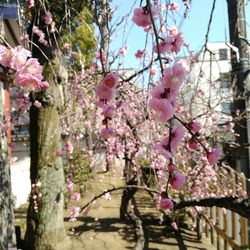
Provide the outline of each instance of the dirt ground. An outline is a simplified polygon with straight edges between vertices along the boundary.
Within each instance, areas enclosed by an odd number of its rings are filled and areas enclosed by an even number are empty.
[[[65,227],[70,239],[70,246],[61,249],[70,250],[119,250],[134,249],[135,243],[135,231],[133,226],[129,221],[121,222],[119,218],[119,212],[121,191],[117,191],[111,195],[111,200],[100,198],[93,204],[87,214],[79,216],[77,221],[73,222],[69,222],[70,209],[65,211]],[[145,233],[146,239],[146,249],[151,250],[175,250],[179,249],[172,231],[164,225],[161,225],[157,213],[147,200],[142,197],[138,204],[144,220]],[[115,184],[116,186],[122,183],[120,176],[116,175],[97,176],[97,179],[91,181],[91,189],[87,190],[84,196],[81,200],[73,205],[79,205],[80,207],[88,202],[95,195],[100,193],[105,189],[111,188],[110,182]],[[181,229],[182,236],[188,249],[207,250],[211,250],[216,249],[210,243],[204,235],[201,241],[196,240],[196,234],[190,230],[185,229]],[[24,231],[26,212],[25,205],[16,211],[16,224],[21,226],[23,235]]]

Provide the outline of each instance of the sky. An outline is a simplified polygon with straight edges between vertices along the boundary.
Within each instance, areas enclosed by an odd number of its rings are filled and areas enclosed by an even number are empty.
[[[120,48],[128,44],[129,48],[124,62],[126,68],[135,67],[138,62],[134,55],[138,49],[143,49],[146,35],[142,28],[138,27],[131,21],[133,14],[133,9],[140,6],[140,0],[113,0],[112,6],[118,8],[114,13],[114,20],[119,22],[122,17],[130,13],[127,19],[127,25],[125,30],[121,27],[117,28],[116,35],[113,39],[111,48],[116,49]],[[198,52],[205,43],[205,37],[211,11],[212,10],[213,0],[192,0],[191,8],[188,16],[179,28],[183,32],[185,40],[190,46],[191,50]],[[229,40],[228,23],[227,4],[227,0],[217,0],[216,3],[213,19],[209,35],[209,42],[219,42]],[[250,33],[250,1],[246,7],[246,12],[248,35],[248,40]],[[176,0],[173,2],[179,3],[183,7],[182,0]],[[179,12],[183,14],[184,8],[182,7]],[[143,2],[145,6],[145,0]],[[124,38],[128,37],[127,40]]]

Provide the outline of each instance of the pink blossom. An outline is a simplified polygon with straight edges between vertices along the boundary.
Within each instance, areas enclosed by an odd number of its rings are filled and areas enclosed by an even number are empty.
[[[12,50],[13,54],[12,59],[11,57],[10,67],[15,70],[19,70],[24,66],[26,62],[28,57],[31,57],[31,52],[28,50],[27,50],[20,46],[17,46]]]
[[[106,117],[107,118],[111,119],[113,116],[116,110],[112,105],[105,104],[101,107],[103,108],[103,112],[100,114]]]
[[[63,49],[68,50],[70,48],[70,44],[66,42],[66,43],[63,44]]]
[[[125,56],[128,51],[128,46],[125,46],[119,50],[119,54],[123,56]]]
[[[71,194],[71,200],[75,201],[79,201],[81,197],[81,194],[77,192],[75,192]]]
[[[194,121],[190,123],[189,122],[188,127],[195,133],[199,133],[201,129],[201,125],[200,122],[196,121]]]
[[[106,86],[110,88],[112,88],[116,86],[118,82],[118,77],[116,72],[110,72],[112,73],[108,73],[103,80],[102,83]]]
[[[141,27],[146,28],[151,25],[151,21],[150,14],[146,7],[141,7],[143,8],[136,8],[134,11],[134,15],[132,19],[132,21],[136,24]]]
[[[168,144],[168,136],[167,139],[167,144],[165,140],[167,138],[163,139],[163,140],[161,144],[158,144],[153,148],[158,151],[158,153],[165,157],[167,159],[169,159],[173,157],[173,155],[170,150],[170,148]]]
[[[220,158],[221,154],[221,153],[220,149],[216,148],[212,148],[207,154],[207,159],[210,165],[213,165],[217,163]]]
[[[171,149],[175,149],[180,144],[184,137],[185,132],[184,131],[183,127],[181,126],[177,126],[173,128],[171,132],[171,141],[170,143]]]
[[[160,41],[159,43],[159,47],[160,53],[164,53],[168,51],[172,51],[173,49],[173,44],[174,40],[172,36],[167,36],[167,37]],[[154,45],[153,48],[154,53],[158,53],[158,50],[157,45]]]
[[[50,33],[55,33],[56,29],[55,28],[55,23],[53,20],[50,26]]]
[[[5,67],[9,67],[10,65],[11,60],[13,56],[13,49],[9,48],[5,47],[7,46],[0,45],[0,64]]]
[[[188,144],[189,148],[194,150],[198,150],[199,146],[199,145],[194,138],[192,138],[188,140]]]
[[[173,26],[168,29],[171,36],[175,37],[179,32],[178,28],[175,26]]]
[[[168,4],[167,3],[167,7],[170,9],[168,10],[177,11],[179,10],[179,4],[172,2],[174,3]]]
[[[172,176],[170,180],[170,183],[173,189],[180,189],[182,187],[186,180],[186,178],[184,174],[178,171],[175,171]]]
[[[28,34],[24,34],[20,36],[20,44],[24,45],[25,44],[29,41],[29,37]]]
[[[157,70],[153,65],[150,69],[150,75],[155,75],[157,72]]]
[[[69,139],[66,143],[64,149],[65,147],[65,151],[69,154],[72,154],[74,149],[73,145]]]
[[[21,75],[17,77],[19,78],[15,78],[16,84],[18,86],[26,90],[26,91],[30,91],[39,92],[43,89],[43,82],[38,78],[30,74],[25,74],[27,75]]]
[[[167,197],[166,193],[162,193],[160,199],[160,208],[165,209],[172,209],[174,208],[174,204],[172,200]]]
[[[80,208],[81,207],[77,207],[75,206],[71,208],[70,219],[69,221],[71,222],[76,221],[78,216],[79,216]]]
[[[160,113],[159,118],[160,121],[166,121],[172,118],[174,114],[174,108],[171,104],[167,99],[162,99],[152,98],[149,102],[149,108],[150,108]]]
[[[68,179],[67,184],[66,182],[66,187],[68,191],[69,192],[73,192],[74,186],[74,182],[73,184],[72,180]]]
[[[42,67],[38,61],[38,60],[34,58],[29,58],[31,59],[28,59],[21,69],[15,73],[15,77],[17,81],[19,79],[17,78],[22,78],[24,74],[25,75],[32,75],[36,78],[40,80],[42,80],[43,76],[42,75],[43,68]]]
[[[45,24],[50,25],[52,22],[53,21],[51,12],[49,11],[47,11],[45,17],[44,18]]]
[[[57,149],[56,152],[56,156],[58,157],[62,157],[63,155],[61,150]]]
[[[144,50],[137,50],[136,54],[135,52],[135,57],[138,59],[144,58],[143,57],[145,54]]]
[[[34,0],[28,0],[28,7],[29,9],[33,7],[34,7]]]
[[[173,67],[169,67],[164,70],[164,75],[161,79],[162,84],[167,88],[171,88],[176,89],[178,90],[185,79],[186,77],[186,75],[189,69],[187,66],[186,62],[184,60],[180,60],[174,64]]]
[[[176,167],[172,162],[170,162],[167,167],[167,168],[169,171],[173,171],[177,168]]]
[[[42,105],[41,102],[40,102],[36,100],[34,103],[34,106],[37,108],[41,108]]]
[[[112,137],[116,135],[117,133],[115,129],[111,128],[103,128],[100,133],[100,136],[104,139],[109,139],[107,138]]]
[[[96,88],[96,94],[98,99],[102,101],[102,100],[109,101],[113,98],[114,94],[115,94],[114,89],[113,89],[109,87],[104,84],[100,83],[102,84],[97,85]]]

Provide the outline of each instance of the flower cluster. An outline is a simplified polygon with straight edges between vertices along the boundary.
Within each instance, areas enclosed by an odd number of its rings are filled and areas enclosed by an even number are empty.
[[[163,121],[167,121],[172,118],[177,107],[177,96],[180,88],[185,78],[188,71],[188,68],[184,60],[180,60],[173,65],[173,67],[169,67],[164,70],[163,76],[161,79],[161,83],[154,88],[152,92],[152,97],[149,102],[149,107],[155,111],[159,114],[159,120]]]
[[[109,72],[104,78],[100,84],[96,86],[97,105],[101,108],[102,108],[102,113],[100,114],[104,116],[104,119],[102,120],[102,124],[106,126],[106,127],[101,130],[100,134],[102,138],[106,139],[115,135],[116,135],[116,133],[115,129],[109,127],[108,124],[111,119],[112,121],[112,118],[116,111],[116,108],[109,102],[113,99],[115,92],[115,87],[117,86],[118,82],[118,77],[116,72]]]
[[[48,82],[43,81],[42,71],[42,67],[36,58],[28,58],[31,57],[31,52],[27,50],[20,46],[14,48],[7,48],[6,46],[0,45],[0,64],[7,68],[9,68],[16,71],[14,75],[16,85],[27,91],[39,92],[44,89],[48,87]]]

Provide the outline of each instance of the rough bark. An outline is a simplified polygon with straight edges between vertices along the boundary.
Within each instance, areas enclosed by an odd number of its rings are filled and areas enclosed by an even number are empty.
[[[15,236],[14,221],[13,204],[13,200],[11,190],[11,186],[10,167],[8,159],[8,145],[7,136],[5,132],[0,127],[0,224],[0,249],[8,249],[8,246],[15,246]],[[2,91],[0,87],[0,125],[4,125],[6,121],[4,107],[2,97]]]
[[[30,176],[32,184],[41,183],[37,190],[42,196],[36,199],[38,206],[38,213],[34,208],[35,204],[33,198],[34,192],[31,191],[30,202],[27,217],[27,229],[25,237],[25,249],[34,250],[45,250],[63,249],[62,244],[66,238],[63,222],[64,222],[63,210],[64,204],[64,192],[65,182],[63,165],[61,158],[56,156],[56,150],[61,148],[60,138],[61,134],[60,121],[59,123],[60,91],[58,86],[55,81],[54,72],[58,72],[59,64],[52,61],[53,69],[50,64],[44,67],[44,75],[50,85],[48,89],[37,98],[42,102],[43,106],[39,109],[33,106],[30,108],[30,137],[31,161]]]
[[[248,219],[250,219],[250,199],[249,197],[244,199],[243,198],[235,197],[223,197],[219,198],[209,198],[197,200],[193,200],[183,201],[175,205],[175,210],[176,210],[187,207],[193,206],[197,206],[214,207],[212,206],[222,207],[230,210],[237,213],[242,216]]]

